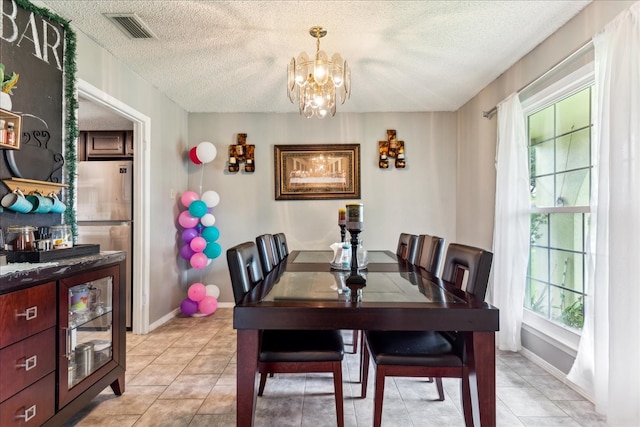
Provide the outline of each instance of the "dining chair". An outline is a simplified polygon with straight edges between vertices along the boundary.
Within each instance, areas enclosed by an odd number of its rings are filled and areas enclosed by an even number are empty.
[[[277,233],[273,235],[276,247],[277,253],[279,256],[281,262],[284,258],[288,256],[289,250],[288,252],[288,247],[286,237],[284,233]]]
[[[418,244],[418,236],[412,234],[406,233],[401,233],[399,237],[396,252],[397,256],[404,260],[409,260],[409,258],[414,258],[417,250]]]
[[[256,237],[256,244],[257,246],[263,273],[266,276],[275,266],[279,264],[280,260],[278,254],[277,256],[276,248],[273,236],[270,234],[263,234]]]
[[[416,264],[432,274],[439,277],[440,267],[444,250],[445,239],[440,237],[424,234],[419,236],[418,253],[416,257]]]
[[[366,397],[369,363],[370,359],[375,371],[374,414],[374,427],[381,425],[385,377],[390,376],[429,377],[436,378],[439,400],[444,400],[441,378],[446,377],[461,378],[461,398],[466,425],[473,425],[469,376],[469,371],[465,354],[466,334],[458,333],[454,331],[441,332],[435,331],[366,331],[364,340],[361,391],[361,397]],[[462,288],[479,299],[484,300],[493,256],[491,252],[475,247],[453,243],[448,246],[443,269],[443,279],[452,283],[457,287]]]
[[[341,332],[336,330],[265,330],[261,331],[258,367],[260,374],[260,381],[258,391],[258,396],[262,396],[264,391],[268,374],[279,373],[302,373],[329,372],[333,374],[336,408],[337,426],[344,427],[342,375],[342,362],[344,355],[344,347]],[[234,295],[235,304],[239,304],[252,289],[262,280],[275,280],[274,274],[263,277],[257,245],[253,242],[246,242],[227,249],[227,259]]]

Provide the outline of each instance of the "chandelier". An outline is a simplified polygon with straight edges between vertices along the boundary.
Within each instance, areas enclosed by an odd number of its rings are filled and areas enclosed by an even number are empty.
[[[350,70],[347,63],[339,53],[335,53],[330,60],[325,52],[320,50],[320,39],[327,34],[327,30],[318,26],[314,26],[309,31],[310,35],[316,39],[316,53],[312,60],[307,53],[303,51],[297,58],[292,58],[288,66],[287,93],[292,103],[298,102],[300,114],[308,118],[315,116],[319,118],[325,118],[328,114],[335,115],[337,98],[339,96],[342,105],[350,96],[351,82]]]

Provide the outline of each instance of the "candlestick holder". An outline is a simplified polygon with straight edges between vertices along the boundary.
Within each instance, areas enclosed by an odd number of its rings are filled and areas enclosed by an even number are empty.
[[[358,261],[357,252],[359,240],[358,236],[361,230],[355,229],[348,229],[351,236],[351,269],[349,277],[346,280],[346,285],[351,290],[350,297],[352,303],[359,302],[362,297],[362,290],[366,285],[366,279],[362,276],[358,274]]]
[[[346,232],[346,224],[339,224],[341,237],[340,241],[344,243],[345,242]]]

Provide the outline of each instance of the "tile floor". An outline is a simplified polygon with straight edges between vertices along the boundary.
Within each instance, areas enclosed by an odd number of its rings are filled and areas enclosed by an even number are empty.
[[[64,426],[154,426],[231,426],[235,424],[235,403],[236,341],[232,323],[232,308],[221,308],[209,317],[176,318],[145,336],[127,334],[127,358],[126,393],[116,398],[108,387],[83,410]],[[497,426],[606,426],[604,418],[594,412],[593,405],[532,362],[517,353],[499,352],[497,358]],[[336,426],[332,379],[329,374],[278,374],[268,380],[263,398],[258,398],[255,425],[260,426]],[[388,378],[385,388],[383,426],[464,426],[459,401],[459,380],[444,379],[446,398],[444,402],[437,401],[436,386],[422,379]],[[358,355],[348,354],[343,365],[345,426],[370,426],[372,422],[373,402],[373,380],[369,381],[368,399],[359,399],[358,368]],[[351,333],[345,333],[345,344],[351,344]]]

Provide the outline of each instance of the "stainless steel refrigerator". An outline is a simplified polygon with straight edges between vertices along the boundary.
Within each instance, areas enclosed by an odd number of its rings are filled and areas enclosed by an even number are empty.
[[[133,254],[133,240],[132,236],[133,222],[133,161],[80,161],[77,170],[77,199],[78,243],[83,244],[99,244],[101,251],[117,250],[126,252],[126,327],[131,330],[132,288],[132,277],[131,258]]]

